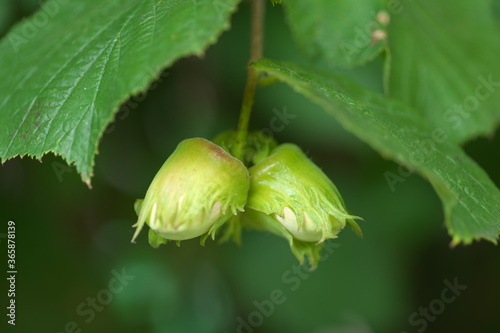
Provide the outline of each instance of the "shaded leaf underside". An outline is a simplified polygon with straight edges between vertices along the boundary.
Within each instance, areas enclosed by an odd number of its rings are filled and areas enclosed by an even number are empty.
[[[322,107],[331,114],[348,130],[370,145],[381,154],[406,166],[411,170],[415,170],[431,182],[443,202],[447,227],[454,244],[471,242],[481,238],[495,242],[500,232],[500,192],[487,175],[472,159],[468,157],[458,145],[451,140],[445,140],[436,135],[435,128],[431,126],[417,113],[410,110],[400,103],[368,90],[345,78],[328,73],[323,73],[296,65],[277,62],[263,58],[255,63],[256,69],[280,80]]]

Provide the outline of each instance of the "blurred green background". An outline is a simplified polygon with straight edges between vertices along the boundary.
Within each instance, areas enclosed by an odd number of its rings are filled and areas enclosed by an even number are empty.
[[[255,129],[269,128],[274,108],[296,116],[283,130],[274,134],[278,142],[295,142],[330,176],[343,195],[349,210],[365,219],[361,224],[365,237],[359,240],[349,229],[329,243],[332,251],[313,273],[299,267],[285,240],[266,233],[245,231],[241,247],[231,243],[219,245],[209,240],[204,248],[195,240],[182,242],[181,247],[169,244],[156,250],[147,245],[147,233],[143,233],[136,244],[130,243],[136,218],[133,208],[134,199],[143,197],[155,173],[181,140],[195,136],[211,138],[221,131],[235,127],[245,80],[249,38],[248,4],[243,3],[232,19],[232,28],[201,58],[183,59],[165,71],[155,88],[125,104],[102,138],[95,164],[95,174],[90,191],[73,168],[68,168],[61,158],[48,154],[41,162],[27,158],[10,160],[0,167],[1,224],[0,237],[5,237],[7,220],[16,221],[17,262],[18,270],[16,291],[17,319],[15,327],[7,326],[5,314],[5,274],[6,254],[2,254],[1,289],[2,326],[16,332],[141,332],[149,333],[178,332],[312,332],[316,333],[421,332],[499,332],[500,295],[498,291],[500,250],[486,241],[452,249],[444,224],[441,204],[431,186],[417,175],[410,175],[392,191],[383,174],[388,171],[398,174],[398,165],[384,159],[355,137],[342,129],[330,115],[280,83],[258,88],[251,126]],[[307,63],[294,46],[280,7],[267,7],[265,55],[270,58]],[[495,183],[500,186],[499,137],[474,140],[465,149],[488,172]],[[0,0],[0,33],[5,34],[11,24],[37,8],[37,2]],[[378,59],[368,66],[346,73],[371,88],[381,91],[382,60]],[[440,301],[447,280],[453,284],[455,279],[468,288],[448,304]],[[418,312],[431,305],[440,314],[426,318]],[[115,285],[115,275],[124,271],[130,277]],[[281,291],[280,304],[269,305],[272,297]],[[0,238],[2,253],[6,253],[6,238]],[[93,307],[91,298],[98,299]]]

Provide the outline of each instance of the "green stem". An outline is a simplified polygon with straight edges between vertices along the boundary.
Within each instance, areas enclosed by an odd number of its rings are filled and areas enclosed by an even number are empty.
[[[242,101],[235,146],[233,151],[233,155],[241,160],[243,159],[243,153],[245,148],[248,131],[248,127],[253,104],[256,86],[258,81],[256,72],[253,66],[248,66],[247,79]],[[264,0],[252,0],[252,8],[251,16],[252,20],[251,27],[251,43],[250,56],[248,64],[262,57],[263,49],[264,12],[265,8]]]

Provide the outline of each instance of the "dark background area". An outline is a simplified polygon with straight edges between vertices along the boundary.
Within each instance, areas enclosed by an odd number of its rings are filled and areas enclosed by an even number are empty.
[[[386,172],[398,173],[398,165],[381,157],[368,146],[340,127],[334,118],[281,83],[258,88],[251,126],[255,130],[267,128],[276,108],[297,116],[275,136],[279,142],[295,142],[328,174],[343,195],[348,209],[366,220],[360,223],[365,236],[360,240],[348,228],[335,240],[330,241],[333,250],[314,272],[299,267],[285,240],[269,234],[253,231],[244,231],[242,246],[210,241],[202,248],[198,239],[182,242],[180,248],[171,243],[156,250],[149,246],[145,231],[134,245],[130,243],[136,218],[133,208],[134,199],[143,198],[154,175],[179,142],[190,137],[211,138],[222,131],[236,126],[245,79],[248,50],[248,5],[243,3],[232,19],[233,25],[203,57],[182,59],[164,72],[155,88],[147,92],[146,98],[134,97],[120,110],[102,138],[96,158],[92,189],[87,189],[74,168],[69,168],[61,158],[48,154],[40,162],[27,157],[10,160],[0,167],[0,237],[4,237],[9,219],[16,222],[16,258],[18,269],[16,291],[17,314],[15,327],[7,327],[13,332],[71,332],[73,323],[84,332],[264,332],[364,333],[375,332],[500,332],[500,299],[498,290],[500,249],[485,241],[451,249],[440,201],[430,184],[416,174],[407,176],[391,190],[384,176]],[[265,56],[275,59],[306,62],[294,46],[280,7],[267,7]],[[478,139],[466,145],[466,151],[485,169],[496,184],[500,185],[499,132],[494,137]],[[37,2],[1,0],[0,14],[11,19],[1,21],[0,33],[5,34],[10,24],[36,9]],[[347,74],[371,88],[381,91],[381,59]],[[6,327],[5,304],[6,239],[0,238],[1,258],[1,327]],[[468,286],[448,303],[442,301],[455,294],[445,291],[450,282]],[[113,292],[107,292],[117,273],[131,276]],[[89,310],[88,297],[107,301],[83,316],[76,309]],[[280,304],[270,305],[273,293],[283,293]],[[420,315],[429,306],[439,314]]]

